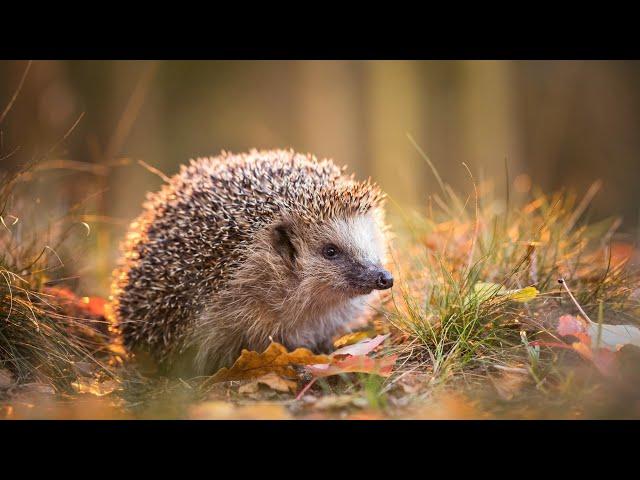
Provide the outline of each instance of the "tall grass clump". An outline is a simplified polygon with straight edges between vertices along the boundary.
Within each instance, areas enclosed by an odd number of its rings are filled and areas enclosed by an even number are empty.
[[[43,383],[52,386],[57,391],[71,391],[71,383],[78,378],[80,367],[105,370],[95,354],[104,347],[107,340],[101,320],[96,316],[89,315],[75,304],[77,300],[68,289],[54,288],[58,279],[69,274],[59,253],[70,231],[65,222],[53,222],[42,226],[30,225],[28,220],[35,209],[42,209],[35,198],[29,198],[28,193],[18,188],[28,174],[30,165],[4,174],[0,178],[0,371],[9,372],[14,385],[29,382]]]
[[[528,344],[542,334],[553,335],[557,320],[562,313],[578,313],[575,306],[561,289],[558,280],[563,279],[569,284],[582,308],[594,318],[604,318],[607,323],[638,323],[639,276],[626,266],[631,244],[614,242],[614,236],[621,223],[617,217],[589,223],[589,204],[601,186],[597,181],[582,198],[567,191],[549,195],[528,188],[515,199],[510,197],[508,185],[506,199],[497,199],[490,183],[473,184],[472,193],[462,198],[434,171],[441,190],[430,197],[424,213],[403,216],[404,234],[400,234],[393,257],[401,278],[384,313],[395,331],[395,351],[400,354],[405,368],[426,369],[438,381],[454,377],[470,378],[492,367],[507,369],[530,362],[532,353],[539,360],[540,352]]]

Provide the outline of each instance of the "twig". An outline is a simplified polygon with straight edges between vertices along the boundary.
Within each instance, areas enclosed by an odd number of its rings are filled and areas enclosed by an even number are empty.
[[[432,162],[426,154],[422,149],[416,142],[411,135],[407,133],[407,136],[409,140],[423,158],[428,165],[431,169],[439,185],[443,192],[443,193],[447,193],[444,183]]]
[[[582,315],[591,323],[593,323],[589,317],[586,313],[582,308],[573,295],[567,285],[564,279],[560,278],[559,280],[558,278],[558,283],[562,285]]]
[[[299,393],[296,397],[296,400],[300,400],[304,394],[316,381],[318,377],[314,377]]]
[[[11,109],[21,90],[25,81],[27,75],[29,71],[32,64],[32,60],[29,60],[20,80],[19,84],[11,99],[0,116],[0,123],[1,125],[6,116]]]
[[[86,113],[83,111],[72,125],[66,132],[61,139],[52,146],[42,158],[47,158],[50,154],[54,152],[57,147],[61,144],[68,138],[78,125]]]
[[[168,176],[158,169],[148,164],[142,160],[138,160],[137,162],[146,169],[150,172],[158,176],[166,183],[170,183],[171,180]]]

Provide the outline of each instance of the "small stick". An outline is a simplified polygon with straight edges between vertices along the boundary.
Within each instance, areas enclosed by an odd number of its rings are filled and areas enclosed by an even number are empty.
[[[304,394],[316,381],[318,377],[314,377],[299,393],[296,397],[295,399],[298,400],[300,400]]]
[[[562,285],[580,312],[590,323],[594,323],[585,312],[572,294],[565,281],[563,278],[559,278],[561,279],[558,279],[558,283]]]
[[[30,69],[32,64],[32,60],[29,60],[26,66],[21,78],[18,86],[8,104],[0,115],[0,124],[3,122],[7,114],[8,114],[17,98],[23,86],[28,73]]]
[[[157,168],[153,167],[142,160],[138,160],[139,164],[150,172],[157,175],[158,176],[166,183],[170,183],[171,179],[165,174]]]

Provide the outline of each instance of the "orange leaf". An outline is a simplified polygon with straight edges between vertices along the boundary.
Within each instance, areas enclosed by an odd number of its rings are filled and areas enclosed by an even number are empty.
[[[262,353],[243,349],[241,355],[235,362],[231,368],[222,368],[211,377],[210,381],[214,383],[224,381],[250,379],[257,378],[272,372],[285,377],[295,377],[295,371],[292,366],[297,365],[324,364],[330,362],[329,356],[321,355],[316,355],[307,349],[303,348],[298,348],[292,352],[288,352],[285,347],[277,343],[271,343],[267,349]]]
[[[87,310],[93,315],[98,316],[105,316],[105,304],[107,303],[105,299],[98,297],[83,297],[82,300],[83,307]]]

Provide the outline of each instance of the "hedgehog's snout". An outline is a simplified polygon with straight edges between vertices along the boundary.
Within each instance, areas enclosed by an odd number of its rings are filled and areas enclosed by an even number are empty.
[[[384,269],[380,271],[380,272],[376,280],[376,285],[375,289],[384,290],[388,289],[392,287],[394,282],[394,279],[391,273]]]
[[[394,280],[392,274],[381,266],[373,264],[363,265],[358,263],[351,268],[347,277],[352,288],[361,294],[365,294],[369,293],[373,290],[385,290],[391,288]]]

